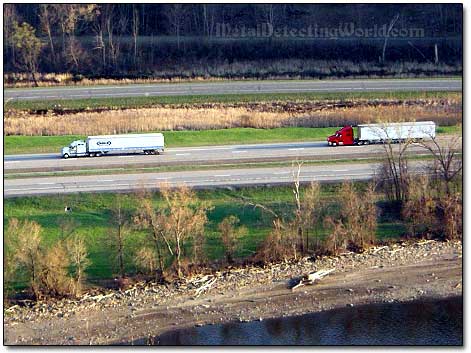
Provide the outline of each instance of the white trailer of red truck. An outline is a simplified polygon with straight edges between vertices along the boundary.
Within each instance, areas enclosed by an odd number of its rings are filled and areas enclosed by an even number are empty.
[[[67,147],[62,148],[61,154],[63,158],[85,156],[96,157],[106,154],[138,153],[151,154],[159,154],[164,152],[164,136],[160,133],[152,133],[148,134],[136,134],[90,136],[85,140],[78,140],[74,141]]]

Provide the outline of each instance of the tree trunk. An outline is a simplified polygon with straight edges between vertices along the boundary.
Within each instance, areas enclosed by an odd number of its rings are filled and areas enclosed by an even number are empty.
[[[123,279],[125,276],[124,264],[123,255],[123,244],[121,230],[121,225],[119,225],[118,228],[118,250],[119,262],[120,274]]]

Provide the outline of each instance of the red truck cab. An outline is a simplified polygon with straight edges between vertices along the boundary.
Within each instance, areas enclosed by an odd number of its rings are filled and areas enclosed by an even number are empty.
[[[346,126],[341,129],[337,131],[334,135],[329,136],[327,139],[328,145],[332,146],[345,145],[354,145],[354,134],[352,126]]]

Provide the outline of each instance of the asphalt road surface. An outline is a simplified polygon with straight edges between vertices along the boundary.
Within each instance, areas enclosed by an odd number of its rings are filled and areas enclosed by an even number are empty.
[[[141,188],[156,188],[160,184],[165,182],[172,186],[184,184],[191,187],[211,187],[277,184],[289,183],[293,181],[293,167],[283,168],[257,168],[200,171],[162,173],[103,175],[60,177],[53,177],[4,180],[4,197],[35,195],[87,192],[110,192],[135,190]],[[303,182],[312,180],[327,181],[335,181],[348,179],[355,180],[365,180],[372,177],[377,167],[377,164],[351,164],[353,165],[329,166],[308,166],[302,167],[300,178]]]
[[[87,86],[69,87],[4,89],[4,99],[25,100],[73,99],[123,97],[148,96],[174,96],[197,95],[232,94],[277,93],[316,92],[346,92],[379,91],[462,91],[462,79],[380,79],[372,80],[359,79],[355,80],[330,80],[322,81],[318,80],[288,81],[238,81],[195,83],[173,83],[103,86]]]
[[[235,186],[272,185],[292,183],[295,168],[289,167],[281,167],[279,168],[251,168],[216,170],[173,172],[159,173],[131,174],[103,175],[51,177],[16,179],[4,179],[4,197],[71,193],[84,192],[119,192],[135,190],[146,188],[156,188],[164,182],[171,186],[175,186],[184,184],[191,187],[204,188]],[[313,181],[326,182],[349,180],[369,180],[377,173],[379,163],[351,163],[353,164],[330,165],[317,165],[301,166],[300,181],[305,182]],[[411,164],[410,168],[415,171],[421,171],[424,167],[424,162],[416,162]]]
[[[59,152],[54,154],[8,155],[4,156],[4,172],[55,171],[78,169],[83,171],[87,170],[112,168],[155,167],[167,165],[228,164],[236,163],[290,160],[300,159],[305,160],[349,159],[379,156],[385,151],[383,145],[329,147],[325,141],[316,142],[259,144],[243,145],[208,146],[177,148],[169,148],[161,155],[144,155],[140,154],[118,155],[110,155],[99,157],[85,157],[62,159]],[[424,148],[414,144],[410,149],[413,154],[427,153]]]

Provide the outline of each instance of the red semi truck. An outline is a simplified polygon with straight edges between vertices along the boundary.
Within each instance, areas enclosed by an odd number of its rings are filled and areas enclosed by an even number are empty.
[[[339,130],[334,135],[328,136],[327,141],[329,146],[350,145],[359,145],[377,143],[383,143],[387,141],[396,142],[404,141],[408,139],[421,140],[435,137],[435,131],[436,127],[434,122],[430,121],[424,122],[411,122],[397,123],[375,124],[363,124],[357,126],[358,135],[355,139],[354,132],[354,128],[351,126],[346,126]]]

